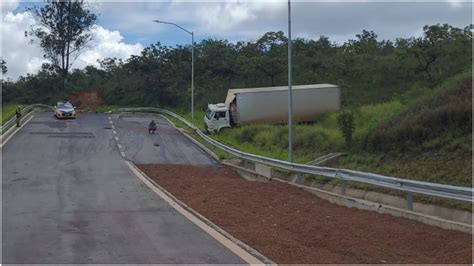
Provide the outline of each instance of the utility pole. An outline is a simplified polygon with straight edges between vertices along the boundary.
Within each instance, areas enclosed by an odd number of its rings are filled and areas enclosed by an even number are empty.
[[[194,122],[194,32],[192,32],[174,23],[157,20],[153,20],[155,21],[153,22],[165,24],[172,25],[178,28],[191,35],[192,39],[192,60],[191,79],[191,116],[193,124]]]
[[[192,123],[194,123],[194,32],[191,32],[192,38],[192,67],[191,74],[192,78],[191,83],[191,113]]]
[[[293,163],[293,142],[292,109],[292,50],[291,27],[291,0],[288,0],[288,161]]]

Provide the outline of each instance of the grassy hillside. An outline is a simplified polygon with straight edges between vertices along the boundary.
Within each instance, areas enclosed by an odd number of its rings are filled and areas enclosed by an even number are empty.
[[[403,95],[385,103],[361,106],[350,110],[354,115],[355,127],[352,146],[347,146],[339,129],[337,121],[338,112],[318,117],[313,124],[299,124],[294,127],[294,161],[304,163],[331,152],[349,152],[348,156],[340,160],[334,167],[355,169],[413,179],[467,186],[471,185],[471,142],[472,138],[471,127],[472,118],[471,111],[472,94],[471,89],[471,72],[464,72],[446,81],[434,89],[415,87],[409,90]],[[287,150],[288,144],[287,133],[288,129],[286,125],[248,125],[226,130],[213,135],[215,139],[234,147],[253,153],[280,159],[287,159]]]
[[[457,185],[471,186],[472,180],[472,90],[471,75],[462,74],[448,81],[441,86],[429,91],[424,91],[423,95],[418,97],[405,96],[406,106],[402,112],[391,120],[379,124],[374,131],[368,134],[363,152],[352,153],[339,162],[338,166],[347,168],[364,170],[403,177]]]
[[[17,103],[10,103],[6,104],[3,104],[2,107],[2,111],[0,115],[0,120],[2,123],[7,120],[15,114],[15,111],[19,104]]]

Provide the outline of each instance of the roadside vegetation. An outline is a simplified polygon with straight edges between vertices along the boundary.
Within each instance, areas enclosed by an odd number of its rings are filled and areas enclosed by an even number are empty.
[[[294,125],[294,162],[305,163],[331,152],[348,152],[347,156],[343,157],[331,166],[372,172],[405,178],[458,185],[470,186],[472,181],[471,149],[472,131],[471,101],[472,97],[470,72],[465,72],[450,79],[433,89],[421,88],[414,88],[397,99],[386,102],[345,109],[339,112],[318,117],[314,123]],[[215,139],[248,152],[284,160],[287,160],[288,137],[288,129],[286,125],[246,125],[235,128],[227,129],[213,135]],[[346,142],[336,118],[345,112],[353,113],[355,127],[351,146]]]
[[[375,32],[366,29],[340,45],[323,36],[315,40],[301,38],[293,40],[294,84],[332,83],[342,87],[342,108],[340,112],[318,116],[313,123],[296,124],[294,131],[294,161],[304,163],[331,152],[345,152],[349,154],[331,166],[363,170],[407,178],[462,185],[471,185],[471,129],[472,24],[462,28],[437,24],[423,27],[423,36],[390,40],[380,40]],[[99,61],[100,67],[91,66],[70,71],[68,66],[53,61],[44,65],[38,73],[21,77],[17,80],[2,80],[2,93],[3,101],[2,120],[10,115],[17,103],[36,103],[53,104],[58,100],[71,98],[86,91],[96,95],[100,104],[86,110],[99,112],[114,111],[119,107],[146,106],[175,110],[190,121],[189,106],[190,100],[191,46],[168,47],[158,42],[147,47],[139,54],[125,60],[106,58]],[[205,39],[195,45],[195,124],[204,130],[203,113],[208,103],[222,102],[229,88],[287,85],[287,38],[282,31],[265,33],[255,41],[230,42],[222,39]],[[283,160],[287,159],[288,129],[286,125],[247,125],[222,131],[212,136],[219,141],[242,150]],[[73,11],[73,6],[53,3],[45,5],[60,14]],[[73,38],[81,38],[85,43],[91,38],[85,30]],[[54,18],[45,16],[39,8],[34,15],[47,21]],[[30,36],[45,35],[33,27],[29,32]],[[97,16],[86,9],[85,15],[93,22]],[[51,52],[54,47],[42,46],[46,57]],[[2,60],[2,72],[6,74],[8,63]],[[49,34],[62,34],[55,27]],[[62,26],[56,21],[51,21],[53,26]],[[75,6],[82,9],[88,6]]]
[[[2,123],[2,124],[10,118],[14,116],[15,114],[16,109],[19,105],[20,104],[13,102],[9,102],[11,103],[3,104],[2,106],[2,110],[0,119]]]

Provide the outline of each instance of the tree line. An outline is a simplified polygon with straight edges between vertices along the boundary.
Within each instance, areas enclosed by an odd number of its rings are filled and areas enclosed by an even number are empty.
[[[292,41],[293,49],[293,84],[332,83],[342,87],[342,106],[353,106],[386,101],[397,97],[414,86],[434,87],[447,78],[471,67],[472,24],[460,29],[446,24],[425,25],[422,37],[398,38],[394,41],[380,40],[375,32],[365,30],[343,44],[338,44],[323,36],[316,40],[299,38]],[[64,69],[57,69],[46,63],[37,74],[30,74],[21,77],[16,81],[3,81],[2,97],[4,102],[15,101],[25,103],[41,102],[51,103],[83,90],[96,89],[108,105],[129,105],[156,106],[188,109],[191,95],[191,46],[165,46],[158,42],[145,48],[140,55],[134,55],[127,59],[107,58],[98,60],[100,67],[89,66],[83,69],[75,69],[67,75],[67,85],[64,84]],[[206,39],[195,44],[195,100],[197,109],[204,109],[208,103],[223,102],[228,89],[235,88],[287,85],[287,48],[288,40],[282,31],[266,33],[257,40],[233,43],[226,40]]]

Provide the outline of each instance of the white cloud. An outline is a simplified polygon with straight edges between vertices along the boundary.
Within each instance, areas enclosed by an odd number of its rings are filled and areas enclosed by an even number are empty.
[[[20,13],[13,15],[10,11],[2,18],[2,30],[1,43],[2,57],[6,62],[8,69],[8,71],[4,78],[16,78],[20,75],[24,75],[27,73],[35,73],[40,69],[43,62],[46,62],[42,56],[41,49],[35,45],[30,45],[29,42],[30,38],[25,38],[25,33],[34,22],[34,18],[28,13]]]
[[[2,14],[4,17],[7,13],[11,12],[17,8],[19,4],[19,0],[17,1],[11,0],[9,1],[4,0],[0,1],[0,9],[2,10]]]
[[[35,20],[29,12],[21,12],[14,15],[10,10],[2,18],[2,24],[1,49],[3,58],[6,62],[8,71],[4,78],[16,79],[21,75],[26,76],[27,73],[36,73],[47,60],[44,60],[42,51],[37,42],[30,44],[30,38],[25,38],[25,31],[29,31],[30,25],[34,24]],[[143,47],[140,43],[130,44],[123,42],[124,38],[119,31],[110,31],[100,26],[96,25],[92,31],[94,39],[90,44],[88,48],[84,50],[74,63],[72,67],[81,69],[89,65],[99,66],[97,60],[102,58],[113,57],[127,59],[131,55],[140,53]],[[12,4],[11,8],[15,9]]]
[[[132,44],[128,44],[123,42],[123,36],[117,31],[110,31],[100,26],[96,26],[92,30],[93,37],[94,37],[93,41],[89,44],[90,48],[84,51],[80,56],[75,63],[75,68],[82,68],[88,65],[93,65],[97,67],[99,66],[97,59],[110,57],[111,58],[115,57],[124,59],[128,58],[132,55],[138,55],[143,50],[143,46],[139,43]]]
[[[106,23],[108,28],[113,28],[142,42],[151,43],[158,39],[163,43],[170,45],[187,42],[187,37],[169,25],[152,24],[151,20],[156,19],[175,23],[195,33],[197,40],[204,38],[223,38],[231,40],[255,40],[268,31],[287,31],[287,0],[262,0],[258,1],[244,0],[225,1],[221,0],[207,0],[203,2],[188,0],[181,0],[168,3],[164,2],[150,2],[146,0],[140,0],[146,2],[134,3],[121,2],[117,3],[104,2],[97,10],[101,14],[100,18]],[[428,24],[447,23],[457,27],[464,27],[471,22],[471,11],[472,3],[464,0],[421,0],[417,1],[409,0],[392,1],[388,0],[352,0],[348,1],[340,0],[294,0],[292,4],[292,33],[293,37],[318,38],[322,35],[327,36],[341,44],[364,30],[373,30],[382,39],[394,39],[398,37],[409,37],[419,33],[423,26]]]

